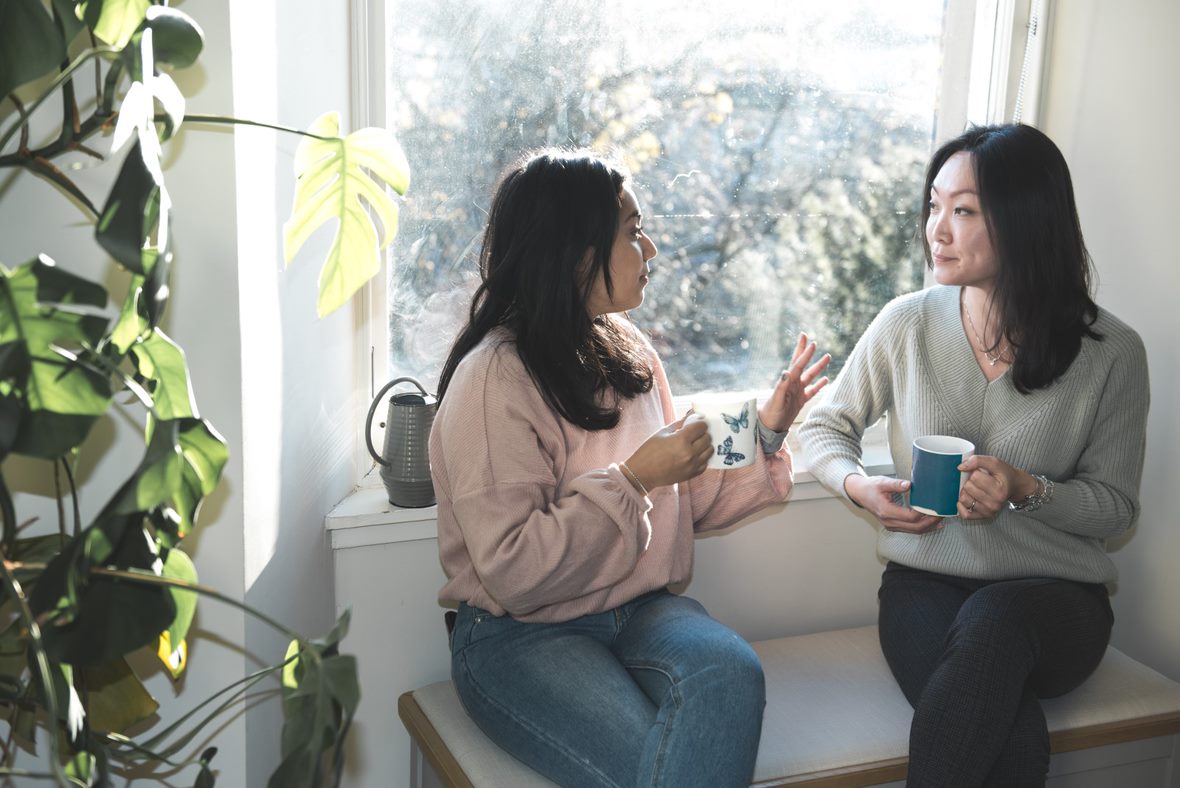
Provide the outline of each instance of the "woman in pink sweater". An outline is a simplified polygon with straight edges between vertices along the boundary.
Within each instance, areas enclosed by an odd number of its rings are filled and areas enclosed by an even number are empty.
[[[791,458],[781,441],[798,411],[823,385],[827,356],[808,367],[816,346],[801,335],[790,366],[758,413],[762,451],[751,467],[705,471],[713,445],[700,416],[677,418],[663,368],[652,347],[622,314],[641,305],[656,247],[643,229],[640,209],[621,169],[591,154],[547,151],[508,169],[494,196],[480,258],[482,282],[440,377],[438,410],[430,443],[441,561],[448,578],[439,599],[459,606],[452,638],[452,677],[467,711],[486,734],[514,756],[563,786],[747,786],[752,778],[764,703],[763,675],[756,655],[738,635],[711,618],[698,603],[666,589],[691,577],[694,532],[725,527],[767,505],[785,500],[792,485]]]

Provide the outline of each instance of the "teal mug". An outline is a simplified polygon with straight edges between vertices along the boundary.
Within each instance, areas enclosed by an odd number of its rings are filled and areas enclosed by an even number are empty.
[[[957,516],[957,504],[966,474],[958,470],[958,466],[975,453],[975,445],[969,441],[952,436],[932,435],[916,438],[913,443],[911,482],[909,502],[911,508],[922,513],[943,517]]]

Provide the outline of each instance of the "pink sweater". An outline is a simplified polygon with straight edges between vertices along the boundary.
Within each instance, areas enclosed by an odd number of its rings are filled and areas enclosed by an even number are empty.
[[[564,420],[545,403],[506,333],[493,332],[459,364],[434,421],[429,450],[437,499],[440,559],[448,580],[438,595],[442,602],[462,602],[527,622],[558,622],[611,609],[643,593],[689,579],[692,568],[694,531],[723,528],[771,503],[786,500],[792,485],[791,458],[785,447],[770,457],[758,452],[756,464],[737,470],[708,470],[689,482],[658,488],[645,497],[630,484],[618,466],[654,432],[677,418],[664,370],[646,338],[656,376],[652,391],[624,402],[619,424],[611,430],[586,431]]]

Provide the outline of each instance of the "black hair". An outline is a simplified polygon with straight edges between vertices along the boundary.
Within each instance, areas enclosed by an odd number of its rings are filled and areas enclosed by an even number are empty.
[[[513,337],[519,357],[545,399],[563,418],[587,430],[605,430],[618,424],[620,400],[651,390],[654,375],[645,349],[629,329],[610,315],[591,317],[585,304],[600,273],[609,295],[612,291],[609,263],[618,228],[622,193],[627,177],[623,168],[587,151],[547,150],[523,157],[502,175],[491,205],[480,254],[481,281],[471,304],[468,322],[452,346],[440,377],[438,396],[441,401],[461,360],[495,328],[504,326]]]
[[[960,152],[970,153],[980,202],[998,264],[992,304],[997,313],[999,331],[995,345],[987,350],[995,351],[1005,338],[1016,351],[1011,371],[1015,388],[1023,394],[1049,385],[1065,373],[1079,353],[1083,337],[1102,338],[1092,327],[1099,310],[1091,295],[1092,261],[1084,243],[1068,167],[1058,147],[1041,131],[1021,123],[974,127],[937,149],[927,169],[919,230],[928,266],[932,266],[931,250],[924,229],[930,214],[929,197],[934,180],[949,157]]]

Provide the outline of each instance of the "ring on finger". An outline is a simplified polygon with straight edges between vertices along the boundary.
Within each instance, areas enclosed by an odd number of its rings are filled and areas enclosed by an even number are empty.
[[[977,504],[977,500],[973,497],[970,504],[966,508],[968,512],[974,512],[975,508]]]

